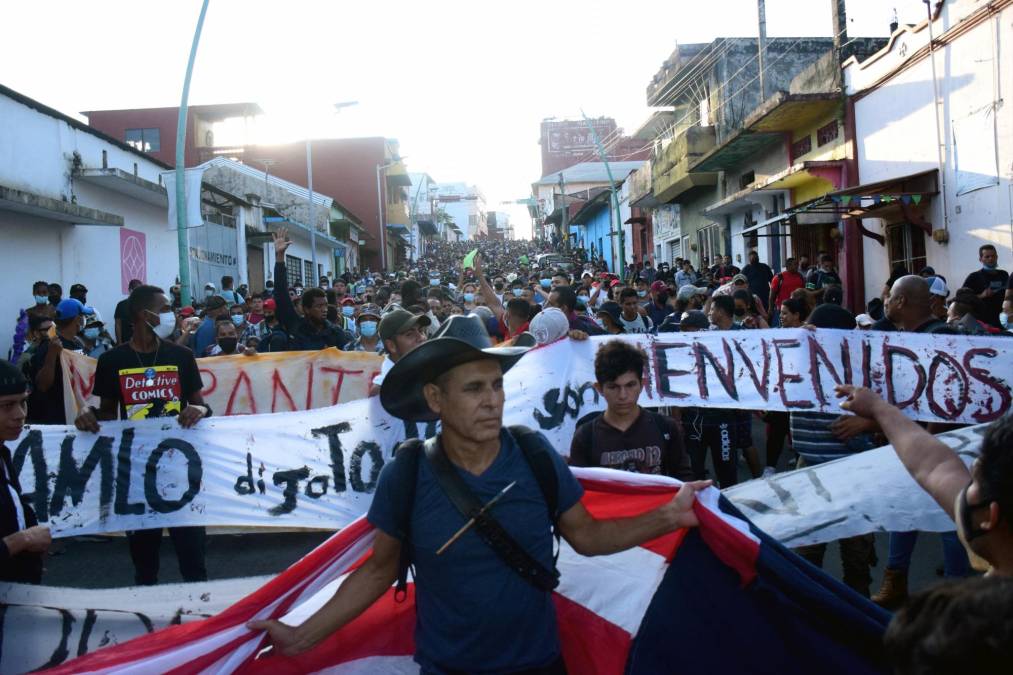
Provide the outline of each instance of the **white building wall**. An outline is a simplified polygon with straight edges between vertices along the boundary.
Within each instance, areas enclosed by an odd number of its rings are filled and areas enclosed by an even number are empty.
[[[946,215],[942,195],[935,196],[926,214],[934,229],[949,228],[949,244],[926,241],[927,263],[949,279],[951,289],[958,287],[966,275],[979,267],[977,248],[990,242],[999,250],[1000,266],[1009,269],[1013,264],[1013,121],[1008,102],[996,104],[1008,92],[1013,91],[1013,68],[1007,54],[1013,41],[1013,8],[1008,7],[997,16],[987,19],[936,51],[936,68],[940,93],[944,163]],[[896,75],[855,103],[857,153],[860,183],[870,183],[937,167],[936,128],[931,60],[926,58]],[[928,41],[928,27],[924,25],[897,32],[886,52],[861,64],[850,63],[844,71],[849,95],[861,92],[888,74]],[[867,297],[877,297],[889,272],[888,249],[867,237],[864,241]],[[985,5],[981,2],[947,2],[932,29],[937,40]],[[964,194],[956,194],[968,171],[993,180],[993,184]],[[882,221],[866,220],[866,227],[875,232],[884,232]],[[977,133],[967,122],[977,119],[980,123]]]

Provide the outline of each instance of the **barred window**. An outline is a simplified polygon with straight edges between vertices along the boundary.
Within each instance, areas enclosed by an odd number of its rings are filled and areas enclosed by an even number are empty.
[[[812,143],[811,134],[810,134],[792,144],[791,148],[792,152],[792,157],[796,159],[809,153],[812,149]]]
[[[825,145],[837,139],[839,134],[839,126],[837,120],[834,120],[826,125],[818,129],[816,133],[818,147]]]
[[[301,259],[297,257],[289,255],[286,255],[286,262],[287,282],[290,289],[297,284],[302,283],[302,274],[303,268]]]

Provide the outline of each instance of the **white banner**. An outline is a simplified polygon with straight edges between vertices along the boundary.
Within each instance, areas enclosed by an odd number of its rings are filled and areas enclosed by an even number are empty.
[[[744,483],[725,490],[724,494],[760,529],[790,547],[826,542],[876,531],[921,531],[938,532],[955,530],[955,524],[927,493],[921,489],[903,466],[890,445],[835,461]],[[980,453],[981,440],[988,425],[979,425],[941,434],[937,437],[955,450],[968,466]]]
[[[404,437],[427,437],[436,433],[435,424],[407,424],[388,415],[374,398],[303,412],[211,418],[186,431],[170,419],[104,423],[100,435],[81,433],[69,427],[38,427],[27,430],[14,446],[14,464],[25,493],[31,494],[38,516],[59,536],[185,525],[337,529],[367,510],[380,469]],[[835,381],[828,371],[853,375],[842,379],[863,382],[864,376],[915,417],[933,419],[935,409],[958,420],[997,417],[1009,408],[1008,376],[1013,363],[1006,339],[904,336],[835,331],[784,330],[623,338],[643,345],[649,354],[650,370],[641,403],[647,406],[691,405],[751,409],[840,410],[831,389]],[[564,340],[526,355],[506,377],[505,424],[523,424],[543,432],[561,454],[567,455],[577,419],[604,406],[593,388],[593,354],[605,337],[581,342]],[[884,353],[897,364],[882,366],[868,355]],[[841,354],[857,355],[859,365],[840,363]]]
[[[0,673],[23,673],[58,665],[68,660],[103,647],[115,645],[171,625],[199,620],[215,615],[268,582],[273,577],[259,576],[200,583],[90,590],[0,583]]]

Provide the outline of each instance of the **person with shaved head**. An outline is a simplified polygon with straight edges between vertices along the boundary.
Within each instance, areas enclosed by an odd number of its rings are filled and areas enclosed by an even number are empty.
[[[899,330],[908,332],[938,334],[954,334],[959,332],[935,316],[932,310],[932,301],[929,282],[917,275],[910,275],[899,278],[893,285],[885,306],[885,315]]]

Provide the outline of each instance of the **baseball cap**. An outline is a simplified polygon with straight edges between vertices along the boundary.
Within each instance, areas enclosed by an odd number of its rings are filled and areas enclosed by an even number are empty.
[[[416,326],[425,327],[430,325],[430,319],[425,315],[415,315],[404,309],[396,309],[385,314],[381,320],[378,330],[381,339],[393,339],[394,336]]]
[[[732,277],[732,283],[742,282],[748,284],[748,278],[743,274],[739,273]]]
[[[620,321],[621,308],[617,302],[611,301],[605,301],[597,311],[598,316],[603,313],[608,315],[612,318],[613,322],[619,325]]]
[[[216,290],[216,287],[214,283],[210,282],[206,283],[204,287],[205,289],[209,289]]]
[[[929,266],[925,266],[919,273],[919,275],[926,278],[929,277],[933,277],[937,275],[933,267]]]
[[[196,310],[191,306],[185,306],[180,309],[180,316],[185,317],[185,318],[194,316]]]
[[[90,316],[95,313],[93,308],[84,305],[76,299],[72,298],[68,298],[60,301],[56,308],[56,319],[63,320],[74,318],[83,315]]]
[[[682,313],[680,323],[680,327],[696,328],[705,330],[709,328],[709,321],[706,314],[700,310],[690,310]]]
[[[618,285],[622,284],[622,281],[618,279],[613,279],[608,285],[610,288]]]
[[[868,328],[874,325],[875,321],[869,314],[863,313],[856,316],[855,319],[858,326],[864,328]]]
[[[264,310],[276,311],[276,302],[273,298],[269,298],[264,301],[263,306]]]
[[[950,292],[945,281],[940,277],[936,276],[925,280],[929,281],[930,287],[930,294],[940,296],[944,298],[948,297]]]
[[[70,287],[69,292],[71,294],[80,292],[87,293],[88,289],[84,285],[80,283],[75,283]]]
[[[355,305],[355,299],[351,297],[347,296],[345,296],[340,302],[341,305]]]
[[[662,281],[658,280],[651,283],[650,290],[653,292],[658,292],[666,290],[667,288],[666,284]]]

